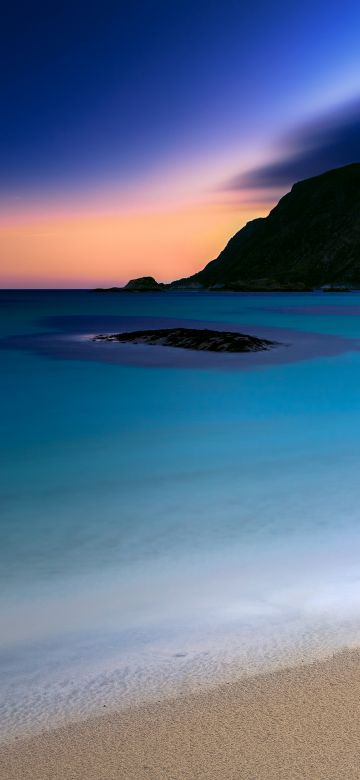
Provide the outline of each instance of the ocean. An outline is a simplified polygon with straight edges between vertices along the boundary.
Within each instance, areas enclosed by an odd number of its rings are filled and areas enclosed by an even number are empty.
[[[196,689],[233,676],[310,660],[360,643],[360,293],[264,294],[192,293],[101,294],[83,290],[43,291],[0,291],[0,459],[0,673],[2,737],[26,733],[106,710]],[[176,324],[234,329],[275,339],[283,346],[258,355],[213,355],[161,347],[95,343],[90,338],[97,333]]]

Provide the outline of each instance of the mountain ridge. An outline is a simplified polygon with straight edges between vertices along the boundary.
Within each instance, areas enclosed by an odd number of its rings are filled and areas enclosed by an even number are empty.
[[[220,254],[202,269],[191,276],[178,279],[168,284],[159,283],[152,277],[143,277],[131,280],[123,288],[98,288],[99,291],[134,292],[150,292],[172,290],[293,291],[306,291],[321,287],[333,291],[342,291],[352,288],[360,289],[360,162],[355,162],[348,165],[330,170],[319,175],[296,182],[271,210],[267,216],[257,218],[249,222],[232,236]]]
[[[264,287],[300,287],[311,288],[326,285],[348,285],[360,287],[360,163],[353,163],[295,183],[289,192],[284,195],[266,217],[257,218],[249,222],[232,237],[216,259],[211,261],[201,270],[190,277],[172,282],[172,287],[198,284],[206,288],[261,288],[263,282]]]

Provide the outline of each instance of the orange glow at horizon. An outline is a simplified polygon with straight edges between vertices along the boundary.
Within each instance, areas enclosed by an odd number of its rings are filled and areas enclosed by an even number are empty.
[[[251,205],[220,202],[174,206],[129,212],[124,210],[114,213],[42,215],[9,219],[0,224],[1,258],[0,285],[4,287],[63,287],[111,286],[122,284],[130,278],[146,275],[154,276],[158,281],[167,281],[191,274],[200,269],[220,252],[231,236],[249,220],[267,214],[269,205]]]

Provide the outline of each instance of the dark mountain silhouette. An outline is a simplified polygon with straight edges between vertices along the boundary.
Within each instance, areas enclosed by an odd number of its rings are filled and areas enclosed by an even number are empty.
[[[256,219],[248,223],[232,237],[218,257],[207,264],[204,269],[189,277],[177,280],[169,284],[158,283],[152,276],[130,280],[126,286],[121,288],[98,288],[99,291],[120,292],[136,292],[184,289],[188,290],[219,289],[241,291],[309,290],[320,287],[337,291],[360,287],[360,163],[354,163],[296,183],[271,211],[267,217]]]
[[[152,292],[161,290],[164,288],[164,284],[156,282],[154,278],[150,276],[140,277],[135,279],[131,279],[124,287],[95,288],[95,292]]]
[[[235,289],[239,290],[304,289],[327,285],[360,287],[360,163],[354,163],[296,183],[265,218],[256,219],[248,223],[234,236],[216,259],[208,263],[204,269],[189,278],[172,283],[171,287],[195,287]]]

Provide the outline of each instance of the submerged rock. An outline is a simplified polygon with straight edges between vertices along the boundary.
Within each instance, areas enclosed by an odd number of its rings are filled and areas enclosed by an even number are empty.
[[[113,334],[100,334],[92,340],[97,341],[115,342],[164,346],[195,350],[202,350],[216,352],[254,352],[268,349],[278,345],[278,342],[262,339],[242,333],[204,329],[176,327],[178,328],[170,328],[143,330]]]

